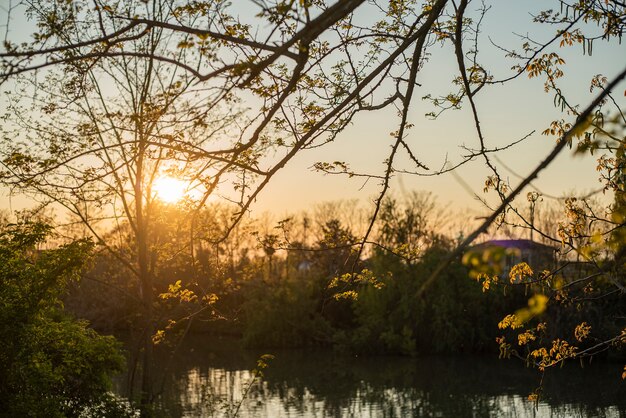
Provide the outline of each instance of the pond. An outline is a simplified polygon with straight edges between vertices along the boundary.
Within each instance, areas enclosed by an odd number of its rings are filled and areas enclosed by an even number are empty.
[[[326,350],[243,350],[236,340],[205,336],[193,336],[188,338],[165,374],[166,379],[155,383],[163,388],[160,407],[166,417],[231,417],[236,412],[240,418],[263,417],[332,418],[355,417],[537,417],[626,417],[626,383],[620,377],[624,365],[595,361],[582,368],[578,362],[560,369],[551,370],[543,379],[543,396],[538,404],[527,400],[527,395],[539,386],[541,377],[536,370],[528,369],[517,360],[499,360],[493,356],[427,356],[415,358],[384,356],[353,356]],[[260,355],[268,352],[275,356],[261,377],[254,379],[253,370]],[[119,378],[114,389],[123,396],[127,393],[125,379]],[[160,370],[166,370],[165,359]]]

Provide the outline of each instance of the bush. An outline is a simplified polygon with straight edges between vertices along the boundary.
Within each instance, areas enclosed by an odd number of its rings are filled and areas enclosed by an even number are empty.
[[[388,352],[412,355],[427,352],[459,352],[493,350],[497,347],[494,342],[498,332],[497,323],[505,313],[523,299],[511,292],[507,295],[482,292],[480,286],[469,278],[467,269],[458,262],[451,263],[424,295],[418,296],[419,290],[424,282],[441,262],[446,259],[450,251],[445,242],[434,243],[414,264],[401,263],[395,255],[378,253],[368,261],[374,274],[384,278],[384,287],[377,289],[370,287],[361,290],[354,306],[358,325],[348,344],[361,351]]]
[[[77,321],[64,314],[59,298],[69,282],[77,279],[80,270],[92,247],[89,241],[83,240],[52,250],[42,251],[37,249],[45,240],[51,229],[39,222],[5,226],[0,233],[0,339],[3,343],[0,348],[0,415],[15,417],[73,417],[97,412],[98,416],[118,416],[124,414],[123,408],[118,408],[109,392],[111,374],[122,372],[124,361],[115,338],[101,336],[88,328],[85,322]]]

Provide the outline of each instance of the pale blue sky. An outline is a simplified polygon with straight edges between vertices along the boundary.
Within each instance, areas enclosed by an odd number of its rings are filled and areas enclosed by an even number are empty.
[[[321,201],[358,198],[368,201],[374,198],[379,189],[379,181],[372,179],[364,185],[363,179],[351,179],[312,172],[309,168],[317,161],[346,161],[356,170],[379,174],[383,172],[383,162],[391,144],[389,133],[397,129],[398,119],[393,109],[381,112],[358,116],[352,125],[334,142],[322,148],[302,153],[277,175],[259,198],[253,210],[274,212],[279,215],[309,208]],[[554,106],[552,95],[543,92],[542,80],[528,80],[525,75],[510,83],[485,89],[476,97],[488,146],[501,146],[536,130],[524,143],[498,155],[502,162],[519,174],[525,175],[542,160],[554,144],[554,138],[540,135],[552,120],[564,117]],[[449,46],[430,50],[434,54],[418,78],[423,87],[416,91],[410,122],[415,123],[407,142],[414,144],[420,159],[433,168],[441,167],[447,153],[450,163],[456,162],[464,152],[461,144],[476,148],[477,142],[469,108],[448,112],[433,122],[423,116],[433,108],[418,98],[428,93],[445,94],[450,88],[450,81],[456,72],[456,61]],[[538,41],[549,39],[553,33],[532,23],[528,10],[541,8],[547,2],[538,0],[528,1],[501,0],[496,2],[485,18],[480,56],[485,66],[489,68],[496,79],[508,76],[513,62],[505,60],[502,52],[489,44],[488,36],[504,47],[518,49],[522,42],[514,33],[533,33]],[[626,64],[626,45],[612,41],[610,48],[594,43],[594,56],[582,55],[580,45],[559,50],[567,62],[564,90],[584,105],[592,99],[588,86],[591,76],[601,73],[610,78]],[[552,166],[541,174],[535,185],[547,194],[558,195],[574,190],[585,192],[599,187],[594,158],[573,157],[567,150]],[[467,207],[478,211],[482,208],[454,176],[424,177],[397,175],[392,182],[392,191],[397,194],[413,190],[432,191],[443,204],[449,202],[456,207]],[[489,174],[482,159],[477,159],[458,170],[457,175],[477,193],[481,195],[485,177]],[[502,166],[500,171],[515,185],[519,180]],[[11,208],[18,209],[27,203],[14,196]],[[624,105],[624,83],[617,90],[616,96]],[[6,191],[1,196],[0,207],[10,207]]]
[[[320,160],[345,160],[355,167],[383,173],[383,161],[391,144],[389,133],[397,128],[398,119],[393,111],[358,116],[351,127],[335,142],[322,149],[302,154],[277,176],[257,204],[257,208],[278,211],[309,207],[321,199],[330,200],[354,197],[371,201],[379,189],[378,180],[371,180],[361,189],[363,181],[313,173],[305,168]],[[546,156],[554,145],[554,138],[540,135],[553,119],[567,118],[553,105],[553,95],[543,92],[543,81],[522,76],[508,84],[484,89],[476,98],[487,142],[491,146],[503,145],[536,130],[535,134],[519,145],[498,155],[502,162],[518,174],[526,175]],[[447,153],[449,161],[455,162],[463,152],[459,145],[477,147],[477,139],[469,107],[442,115],[438,120],[433,121],[422,116],[432,108],[418,98],[428,93],[447,93],[457,65],[450,47],[433,51],[433,56],[417,79],[424,86],[417,90],[410,121],[415,124],[407,141],[416,145],[418,157],[433,168],[441,166]],[[522,42],[513,32],[520,34],[533,33],[538,41],[552,38],[554,29],[537,28],[528,12],[529,8],[539,9],[546,1],[498,1],[485,17],[480,57],[485,66],[490,68],[495,78],[503,78],[511,74],[512,61],[503,58],[504,53],[489,44],[487,35],[502,46],[519,50]],[[626,43],[619,45],[613,40],[610,47],[594,43],[593,56],[583,55],[580,45],[557,51],[566,59],[566,74],[562,82],[565,92],[584,106],[595,96],[589,92],[590,77],[600,73],[610,78],[626,65]],[[559,196],[573,191],[586,192],[600,187],[596,170],[596,157],[575,157],[567,149],[534,183],[544,193]],[[413,190],[433,191],[441,203],[450,203],[456,207],[468,207],[479,211],[483,208],[452,175],[425,178],[398,174],[392,183],[394,193]],[[483,159],[477,159],[456,172],[475,192],[481,195],[487,172]],[[499,170],[515,186],[519,179],[503,167]],[[614,97],[623,104],[626,85],[622,83]]]

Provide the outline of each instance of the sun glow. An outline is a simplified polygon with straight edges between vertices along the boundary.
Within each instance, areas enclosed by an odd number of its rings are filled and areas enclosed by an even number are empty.
[[[186,182],[180,180],[172,177],[162,177],[155,180],[152,187],[157,198],[166,203],[175,203],[181,200],[186,194],[187,190],[187,186]]]

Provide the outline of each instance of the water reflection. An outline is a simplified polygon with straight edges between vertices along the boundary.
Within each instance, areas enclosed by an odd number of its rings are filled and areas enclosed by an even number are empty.
[[[272,352],[276,356],[263,378],[255,382],[250,371],[263,351],[242,350],[235,341],[196,337],[189,340],[170,373],[162,395],[163,416],[176,417],[228,417],[233,415],[237,407],[239,417],[316,417],[464,417],[613,417],[626,416],[626,388],[620,377],[620,366],[615,364],[596,364],[583,370],[578,367],[567,367],[547,375],[544,381],[544,399],[537,407],[525,398],[538,384],[538,374],[513,361],[499,361],[491,357],[425,357],[414,359],[395,357],[353,357],[326,351],[301,350]],[[125,389],[121,384],[118,389],[122,394]],[[250,390],[242,401],[243,392]]]

